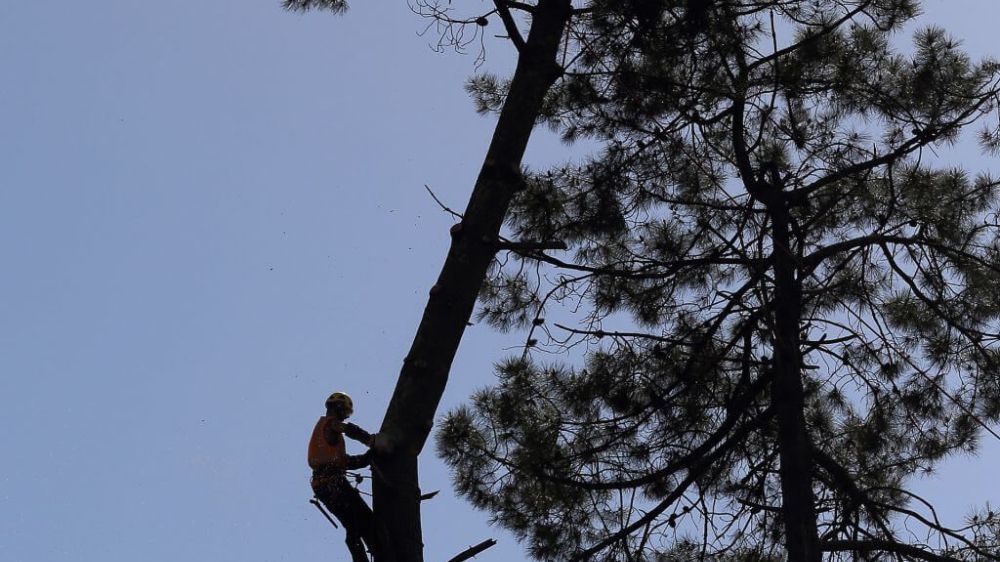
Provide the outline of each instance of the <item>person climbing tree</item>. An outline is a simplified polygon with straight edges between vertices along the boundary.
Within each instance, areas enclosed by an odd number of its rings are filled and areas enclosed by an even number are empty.
[[[346,542],[354,562],[369,562],[365,547],[374,554],[377,550],[375,538],[375,524],[372,510],[361,497],[358,491],[346,478],[346,471],[365,467],[370,464],[375,437],[356,425],[343,422],[353,414],[353,402],[347,394],[335,391],[326,401],[326,415],[319,418],[314,428],[308,449],[308,462],[313,471],[311,486],[315,496],[342,524],[346,533]],[[369,450],[360,455],[347,455],[344,439],[345,435],[368,446]]]

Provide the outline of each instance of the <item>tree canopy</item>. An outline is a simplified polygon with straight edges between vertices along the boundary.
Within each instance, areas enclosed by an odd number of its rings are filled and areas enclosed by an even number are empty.
[[[965,523],[940,522],[932,506],[909,489],[909,478],[953,454],[971,453],[1000,417],[1000,180],[940,163],[936,155],[975,123],[984,149],[1000,148],[996,119],[1000,66],[992,60],[973,61],[944,29],[917,29],[908,46],[898,34],[919,14],[914,0],[592,0],[574,8],[560,55],[561,77],[547,93],[540,117],[568,141],[598,147],[593,156],[545,170],[527,171],[505,219],[511,239],[567,242],[570,255],[514,247],[481,290],[479,318],[505,330],[525,330],[526,351],[499,364],[498,382],[449,415],[437,441],[462,494],[526,541],[533,556],[545,560],[809,560],[832,559],[997,560],[1000,519],[988,508]],[[482,111],[500,110],[511,98],[510,82],[484,74],[469,83]],[[533,16],[534,4],[498,2]]]

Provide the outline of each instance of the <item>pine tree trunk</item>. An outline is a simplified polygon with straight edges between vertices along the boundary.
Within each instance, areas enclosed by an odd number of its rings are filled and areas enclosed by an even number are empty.
[[[522,158],[546,93],[560,76],[561,70],[557,63],[559,46],[571,14],[571,0],[540,0],[535,9],[529,34],[519,56],[518,63],[488,151],[461,223],[452,229],[452,243],[441,273],[431,293],[409,353],[406,357],[380,431],[391,445],[391,453],[376,457],[374,465],[373,505],[383,548],[376,556],[376,562],[421,562],[423,558],[417,459],[430,432],[438,405],[446,384],[450,368],[488,268],[497,250],[495,243],[512,198],[522,182],[521,172]]]
[[[788,209],[779,187],[774,186],[774,200],[769,206],[773,226],[774,294],[774,374],[772,398],[776,413],[780,462],[779,474],[782,492],[782,514],[788,558],[789,562],[821,562],[822,558],[818,536],[812,478],[811,450],[804,415],[804,393],[801,372],[800,340],[801,294],[799,282],[795,277],[795,257],[791,244],[789,229],[790,219]]]

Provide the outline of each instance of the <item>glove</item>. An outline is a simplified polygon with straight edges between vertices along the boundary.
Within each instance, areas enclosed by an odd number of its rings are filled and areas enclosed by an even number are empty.
[[[371,436],[369,446],[371,451],[381,455],[390,453],[392,448],[389,439],[381,433],[376,434]]]
[[[366,467],[371,464],[372,451],[370,450],[360,455],[348,456],[347,463],[347,469],[352,470]]]

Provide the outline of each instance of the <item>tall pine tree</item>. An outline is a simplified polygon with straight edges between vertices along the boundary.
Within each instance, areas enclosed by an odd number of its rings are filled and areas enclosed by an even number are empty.
[[[949,524],[909,488],[911,475],[932,469],[947,455],[972,452],[1000,415],[1000,181],[936,163],[936,156],[970,124],[995,120],[1000,66],[991,61],[974,62],[945,31],[932,27],[917,31],[908,47],[897,34],[919,11],[915,0],[593,0],[582,4],[564,39],[563,76],[547,97],[542,116],[569,141],[601,146],[596,157],[528,175],[506,219],[511,237],[569,243],[570,257],[523,248],[499,267],[481,293],[480,317],[503,329],[526,329],[526,352],[499,365],[499,382],[450,414],[437,442],[461,493],[527,542],[533,556],[545,560],[998,560],[1000,519],[988,509],[966,523]],[[482,75],[470,85],[484,111],[501,107],[510,91],[508,82]],[[978,132],[987,150],[1000,146],[998,130],[989,124]]]

